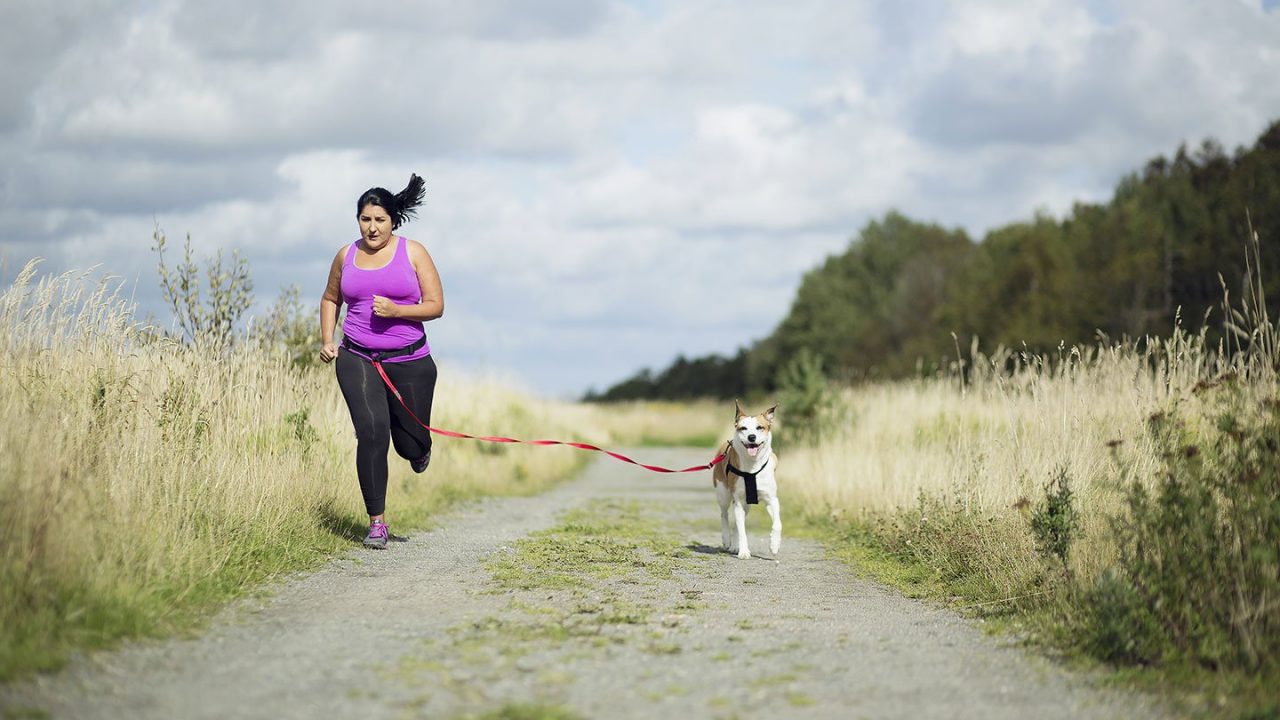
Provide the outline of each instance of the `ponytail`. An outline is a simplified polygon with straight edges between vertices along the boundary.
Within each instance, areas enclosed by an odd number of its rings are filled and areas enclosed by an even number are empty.
[[[386,209],[392,221],[392,228],[396,229],[407,220],[415,218],[417,208],[423,203],[425,195],[425,184],[422,178],[412,173],[408,185],[400,192],[394,195],[380,187],[372,188],[361,195],[357,202],[357,214],[363,211],[364,206],[371,204]]]
[[[423,203],[425,195],[425,184],[422,178],[412,173],[408,184],[404,189],[395,195],[395,225],[397,226],[403,222],[416,217],[416,209]]]

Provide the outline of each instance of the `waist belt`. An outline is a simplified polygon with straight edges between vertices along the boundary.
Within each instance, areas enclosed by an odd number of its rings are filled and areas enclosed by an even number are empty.
[[[344,337],[341,343],[342,347],[348,350],[364,356],[373,361],[381,361],[413,354],[426,345],[425,335],[418,340],[405,347],[387,350],[376,350],[367,348]]]

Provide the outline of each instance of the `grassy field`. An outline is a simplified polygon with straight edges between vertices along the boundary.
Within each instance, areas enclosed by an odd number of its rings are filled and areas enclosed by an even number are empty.
[[[1280,392],[1276,329],[1257,300],[1237,307],[1224,343],[1179,332],[1170,340],[1065,348],[1048,357],[999,350],[988,357],[972,348],[962,372],[927,379],[841,389],[818,412],[811,446],[787,451],[780,483],[807,525],[854,565],[913,594],[940,600],[1008,626],[1034,642],[1110,663],[1126,681],[1174,696],[1183,708],[1209,715],[1276,716],[1280,707],[1280,498]]]
[[[0,679],[58,666],[72,649],[106,646],[128,637],[163,635],[197,627],[210,610],[279,576],[310,567],[362,538],[367,521],[354,475],[354,435],[331,369],[299,370],[283,356],[243,344],[228,350],[202,350],[165,338],[136,323],[116,285],[73,273],[34,282],[32,265],[0,297],[0,535]],[[610,410],[542,400],[481,378],[469,378],[442,361],[433,423],[466,432],[630,445],[704,438],[710,425],[688,412],[673,434],[659,435],[646,407]],[[393,457],[387,519],[398,531],[422,526],[452,504],[481,495],[534,492],[571,475],[592,456],[569,448],[537,448],[440,439],[429,471],[419,476]]]
[[[813,428],[793,427],[785,400],[780,410],[781,481],[789,527],[817,532],[845,559],[904,589],[986,617],[1033,640],[1124,669],[1122,678],[1173,694],[1194,711],[1259,716],[1280,712],[1274,689],[1280,681],[1280,368],[1276,328],[1260,308],[1261,289],[1234,311],[1226,342],[1176,332],[1172,339],[1062,349],[1049,356],[972,349],[951,375],[811,393]],[[31,268],[0,296],[0,414],[0,679],[59,665],[71,650],[196,628],[211,610],[275,577],[311,567],[357,542],[366,524],[352,466],[355,438],[330,368],[298,370],[283,356],[244,344],[228,350],[200,350],[140,327],[111,285],[73,274],[33,282]],[[434,423],[464,432],[578,440],[609,446],[690,445],[711,449],[726,436],[731,403],[584,405],[543,400],[490,380],[466,377],[442,362]],[[422,476],[393,461],[388,518],[395,528],[421,527],[446,508],[479,495],[535,492],[570,475],[593,456],[578,451],[441,440],[431,469]]]
[[[580,425],[604,429],[611,436],[632,446],[683,447],[705,448],[710,452],[718,444],[728,439],[733,417],[733,402],[714,400],[683,401],[638,401],[576,406],[582,415]]]

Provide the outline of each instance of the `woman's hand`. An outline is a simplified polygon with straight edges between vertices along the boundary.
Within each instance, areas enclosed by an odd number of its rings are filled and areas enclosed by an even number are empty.
[[[331,362],[338,355],[338,347],[336,343],[330,342],[322,345],[319,355],[322,362],[327,363]]]
[[[373,312],[375,316],[387,318],[399,317],[399,306],[386,297],[373,295]]]

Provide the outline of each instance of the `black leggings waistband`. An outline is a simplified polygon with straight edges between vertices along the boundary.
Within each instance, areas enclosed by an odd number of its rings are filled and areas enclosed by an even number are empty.
[[[425,335],[416,341],[405,347],[386,350],[376,350],[362,346],[346,337],[342,339],[341,346],[369,359],[381,361],[413,354],[426,345],[426,339]]]

